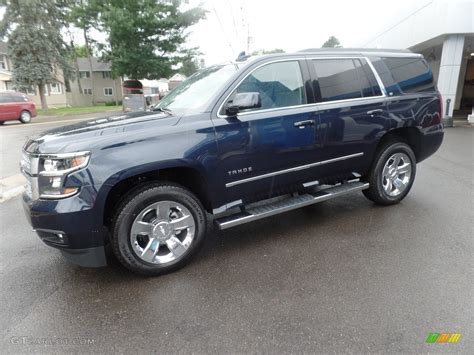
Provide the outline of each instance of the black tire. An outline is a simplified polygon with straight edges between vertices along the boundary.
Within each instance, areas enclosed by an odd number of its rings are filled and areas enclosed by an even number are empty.
[[[0,127],[2,124],[3,126],[5,122],[4,121],[0,121]]]
[[[32,122],[31,121],[31,119],[32,117],[30,112],[26,110],[23,110],[20,115],[20,119],[19,117],[20,122],[24,123],[24,124]]]
[[[134,272],[144,275],[153,276],[162,274],[177,270],[187,264],[198,251],[202,245],[207,231],[207,223],[206,214],[202,205],[196,196],[188,190],[176,184],[164,182],[162,183],[151,183],[135,189],[126,195],[124,197],[118,206],[112,222],[112,238],[111,242],[114,254],[117,258],[125,267]],[[184,206],[191,214],[194,219],[195,227],[194,237],[186,252],[177,259],[172,261],[160,264],[147,262],[141,259],[132,247],[131,236],[131,229],[136,217],[148,206],[159,201],[174,201]]]
[[[364,179],[370,183],[369,189],[363,190],[363,194],[370,200],[381,205],[391,205],[396,204],[403,200],[410,190],[414,181],[416,173],[416,158],[411,148],[404,142],[387,142],[387,143],[380,147],[376,153],[373,164],[368,174]],[[383,185],[384,179],[382,173],[385,165],[390,158],[397,153],[401,153],[409,158],[411,165],[411,174],[404,190],[395,196],[390,196],[385,190]]]

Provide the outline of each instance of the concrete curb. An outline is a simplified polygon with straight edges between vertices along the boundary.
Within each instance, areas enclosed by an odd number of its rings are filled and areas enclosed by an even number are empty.
[[[21,174],[17,174],[0,180],[0,203],[4,202],[21,194],[25,189],[25,185],[26,181],[25,177]]]
[[[0,193],[0,203],[2,203],[21,194],[25,191],[25,187],[23,186],[16,186],[18,187],[14,187]]]

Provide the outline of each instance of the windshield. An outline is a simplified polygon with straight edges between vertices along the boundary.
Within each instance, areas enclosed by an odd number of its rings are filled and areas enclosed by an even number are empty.
[[[207,105],[214,95],[220,90],[222,86],[237,70],[236,66],[232,64],[213,66],[202,70],[194,74],[184,81],[171,92],[163,98],[157,107],[174,111],[191,111],[200,112],[207,107]]]

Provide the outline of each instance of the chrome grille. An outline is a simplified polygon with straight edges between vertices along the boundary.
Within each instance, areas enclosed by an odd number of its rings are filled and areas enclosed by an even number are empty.
[[[38,188],[38,177],[37,179],[39,159],[38,156],[30,154],[23,150],[20,165],[20,169],[22,173],[26,178],[27,182],[26,181],[25,192],[28,196],[34,200],[39,199]]]
[[[20,163],[20,167],[22,172],[27,174],[30,175],[32,174],[31,163],[31,158],[29,154],[23,151],[22,156]]]

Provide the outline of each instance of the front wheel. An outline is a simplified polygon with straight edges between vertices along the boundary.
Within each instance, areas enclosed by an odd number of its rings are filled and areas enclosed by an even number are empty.
[[[205,212],[200,202],[191,192],[180,186],[168,183],[155,183],[144,186],[127,195],[120,205],[113,221],[113,231],[112,244],[114,253],[123,265],[134,272],[147,275],[157,275],[175,270],[185,265],[198,250],[204,240],[207,226]]]
[[[385,205],[389,205],[398,203],[407,195],[413,184],[416,172],[416,158],[411,148],[406,143],[398,142],[383,145],[378,151],[372,167],[367,177],[370,187],[362,192],[369,199],[378,204]]]

